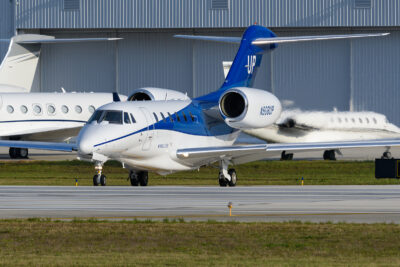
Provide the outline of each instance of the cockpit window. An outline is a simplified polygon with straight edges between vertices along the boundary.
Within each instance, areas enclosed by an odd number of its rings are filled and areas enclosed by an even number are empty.
[[[88,123],[92,123],[91,122],[95,121],[99,122],[99,118],[100,119],[103,112],[103,110],[98,110],[94,112],[94,113],[89,120]]]
[[[131,113],[130,116],[131,117],[132,123],[136,123],[136,121],[133,115]]]
[[[124,123],[127,124],[131,124],[131,122],[129,116],[127,112],[124,112]]]
[[[122,124],[122,111],[113,111],[109,110],[111,111],[104,111],[105,113],[102,117],[100,121],[100,122],[105,121],[109,122],[111,124]]]

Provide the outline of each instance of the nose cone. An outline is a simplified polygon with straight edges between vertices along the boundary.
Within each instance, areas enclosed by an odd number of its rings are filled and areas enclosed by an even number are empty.
[[[90,142],[86,139],[80,139],[78,142],[78,150],[80,154],[91,154],[93,151],[94,147],[92,142]]]

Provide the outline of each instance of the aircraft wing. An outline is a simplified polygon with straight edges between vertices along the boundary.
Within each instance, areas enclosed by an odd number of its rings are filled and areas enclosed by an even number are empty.
[[[63,151],[68,152],[77,151],[77,145],[74,143],[72,144],[68,143],[50,142],[30,141],[26,141],[4,140],[0,140],[0,147],[11,147],[20,148],[37,149],[44,150],[59,151]]]
[[[222,159],[230,160],[234,164],[239,164],[264,159],[280,155],[282,151],[291,152],[300,152],[326,150],[338,150],[348,148],[363,148],[400,146],[400,139],[393,139],[387,140],[381,139],[383,140],[361,141],[335,142],[296,143],[279,143],[255,145],[243,145],[219,147],[211,147],[195,148],[181,149],[177,151],[177,157],[190,163],[195,163],[204,162],[204,164]]]

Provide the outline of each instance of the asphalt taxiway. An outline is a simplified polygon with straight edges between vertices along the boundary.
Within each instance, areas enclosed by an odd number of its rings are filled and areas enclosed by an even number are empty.
[[[0,186],[0,218],[14,218],[45,217],[58,218],[93,217],[116,220],[122,219],[141,218],[159,219],[170,218],[182,218],[186,220],[255,221],[286,221],[297,220],[315,222],[331,221],[336,222],[349,222],[372,223],[378,222],[395,223],[400,223],[400,185],[390,185],[386,186],[264,186],[224,188],[216,187],[155,186],[143,187],[89,187],[19,186]],[[233,205],[231,218],[227,206],[230,201]]]

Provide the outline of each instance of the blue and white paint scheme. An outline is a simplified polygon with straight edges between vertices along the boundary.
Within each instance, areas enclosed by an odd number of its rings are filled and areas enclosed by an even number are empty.
[[[280,144],[243,146],[233,145],[241,130],[266,127],[276,122],[281,115],[282,107],[277,97],[267,91],[251,88],[263,54],[271,51],[277,47],[277,43],[346,38],[381,36],[386,34],[374,34],[294,37],[276,37],[274,33],[262,26],[252,25],[245,31],[242,38],[202,36],[175,36],[189,39],[240,43],[239,49],[225,81],[217,91],[194,99],[185,98],[179,99],[153,99],[143,90],[137,99],[129,97],[130,100],[153,100],[151,101],[116,101],[99,107],[80,132],[77,141],[77,145],[31,142],[0,142],[2,146],[8,145],[39,148],[68,151],[77,150],[80,159],[94,162],[98,173],[93,176],[93,185],[106,185],[106,179],[102,171],[103,164],[110,159],[119,161],[130,170],[129,178],[132,185],[148,185],[148,171],[166,174],[178,171],[196,169],[216,162],[220,163],[219,185],[224,186],[236,186],[236,173],[234,169],[227,169],[230,164],[238,164],[261,159],[280,153],[284,150],[320,150],[329,147],[340,148],[341,146],[354,147],[371,146],[371,143],[344,143]],[[377,141],[374,145],[400,145],[400,141]],[[165,95],[156,93],[156,89],[152,95]]]

